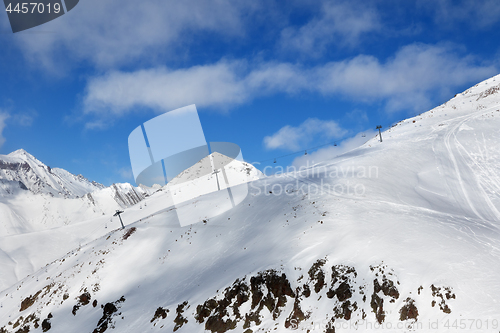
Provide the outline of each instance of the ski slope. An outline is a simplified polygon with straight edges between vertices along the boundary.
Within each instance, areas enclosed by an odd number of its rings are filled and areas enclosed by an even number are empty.
[[[42,322],[50,326],[50,332],[288,332],[295,329],[300,332],[348,332],[371,331],[398,332],[498,332],[500,328],[500,279],[500,215],[500,146],[500,75],[482,82],[434,109],[396,124],[382,133],[383,143],[376,137],[369,139],[363,146],[297,173],[278,174],[249,182],[249,195],[242,203],[216,217],[182,228],[177,223],[175,207],[165,207],[168,190],[157,191],[141,203],[124,210],[125,230],[117,229],[118,221],[109,222],[110,231],[102,230],[87,242],[76,244],[109,216],[59,227],[51,231],[34,232],[31,239],[11,240],[10,251],[27,251],[34,246],[34,239],[53,237],[50,242],[57,253],[57,242],[74,242],[74,247],[35,272],[7,288],[0,294],[0,328],[10,333],[27,326],[30,332],[42,331]],[[211,193],[182,203],[187,207],[213,203],[217,193]],[[2,264],[9,263],[0,253]]]

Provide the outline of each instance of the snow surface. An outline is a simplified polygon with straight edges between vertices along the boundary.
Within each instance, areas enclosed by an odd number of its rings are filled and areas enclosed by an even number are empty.
[[[113,184],[110,188],[88,180],[80,175],[76,176],[62,169],[50,168],[22,149],[7,155],[0,155],[0,254],[2,269],[0,273],[0,291],[44,266],[49,261],[56,259],[79,243],[86,242],[105,233],[110,214],[117,210],[132,206],[151,193],[148,189],[135,188],[129,184]],[[75,229],[72,225],[83,221],[88,221],[83,228],[79,227]]]
[[[104,188],[102,184],[89,181],[81,175],[76,176],[62,169],[48,167],[23,149],[19,149],[7,155],[0,155],[0,178],[4,180],[14,180],[22,182],[25,187],[34,193],[43,193],[58,197],[73,198],[78,197],[93,191]]]
[[[279,174],[251,182],[249,195],[240,205],[214,218],[183,228],[176,223],[174,207],[166,206],[168,191],[157,191],[140,203],[124,210],[122,216],[128,228],[120,230],[116,218],[111,223],[109,215],[27,234],[2,237],[0,244],[8,244],[8,251],[0,252],[1,267],[13,267],[17,260],[35,255],[38,246],[41,262],[48,252],[60,253],[60,257],[0,293],[0,326],[10,333],[24,325],[30,325],[31,331],[42,331],[26,319],[31,314],[51,322],[50,332],[93,332],[104,313],[100,306],[114,301],[118,311],[110,320],[108,330],[119,332],[172,332],[175,328],[176,308],[187,300],[183,315],[188,320],[176,332],[205,332],[205,326],[194,319],[197,306],[212,298],[223,299],[225,290],[238,279],[248,282],[260,272],[272,269],[287,276],[293,290],[300,290],[308,278],[308,269],[319,260],[324,260],[324,274],[329,279],[335,264],[354,267],[358,274],[350,276],[353,286],[351,302],[358,303],[350,319],[335,318],[336,332],[361,331],[410,332],[499,332],[500,266],[500,190],[500,76],[495,76],[471,88],[439,107],[399,123],[382,133],[383,143],[375,136],[358,148],[296,174]],[[327,296],[327,288],[320,289],[309,297],[301,297],[302,311],[310,316],[298,325],[298,331],[325,332],[321,324],[333,316],[332,309],[336,303]],[[390,278],[398,288],[399,297],[384,301],[385,321],[379,327],[369,299],[363,302],[363,295],[369,295],[382,274]],[[281,314],[275,319],[265,307],[261,312],[261,324],[249,326],[252,332],[289,332],[284,323],[294,308],[294,300],[287,296]],[[416,322],[409,319],[399,328],[400,310],[409,297],[419,310]],[[455,295],[444,300],[451,311],[447,313],[431,303],[439,300],[432,290],[433,286],[447,288]],[[184,202],[185,207],[214,202],[216,192]],[[82,305],[72,315],[80,295],[86,291],[98,305]],[[169,310],[166,319],[151,320],[159,307]],[[245,301],[239,309],[243,316],[251,311],[250,301]],[[37,295],[32,305],[20,311],[21,302]],[[238,320],[234,332],[246,332],[242,320]],[[115,230],[108,232],[101,227],[104,221]],[[18,253],[16,261],[4,253]],[[235,314],[230,312],[223,318],[236,319]],[[18,278],[29,270],[25,269],[13,278]]]

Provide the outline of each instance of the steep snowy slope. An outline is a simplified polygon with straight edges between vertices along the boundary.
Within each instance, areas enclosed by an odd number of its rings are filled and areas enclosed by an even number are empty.
[[[63,169],[48,167],[33,156],[21,149],[7,155],[0,155],[0,236],[30,232],[60,226],[85,220],[113,212],[119,208],[125,208],[136,204],[152,191],[146,189],[136,188],[127,183],[123,184],[114,184],[110,187],[88,180],[81,175],[76,176]]]
[[[0,200],[0,235],[3,236],[25,233],[57,227],[86,220],[114,212],[117,209],[121,209],[135,204],[142,200],[146,193],[141,190],[127,183],[125,184],[115,184],[110,187],[99,190],[74,199],[53,197],[46,194],[34,194],[28,191],[19,191],[15,195],[7,196],[2,196]]]
[[[196,223],[201,220],[219,215],[221,213],[232,208],[246,198],[248,194],[248,183],[263,177],[263,173],[250,164],[237,160],[231,158],[217,152],[214,152],[199,161],[194,165],[182,172],[170,181],[163,189],[171,193],[171,204],[176,206],[180,225],[185,226],[189,224]],[[214,202],[207,205],[200,205],[190,208],[186,211],[178,205],[206,194],[218,191],[217,197],[214,197]]]
[[[0,247],[3,269],[0,273],[0,290],[4,289],[72,249],[77,244],[86,243],[108,232],[107,225],[116,226],[119,219],[111,217],[117,209],[133,206],[157,190],[141,187],[135,188],[129,184],[116,184],[73,199],[56,197],[40,193],[36,195],[29,191],[20,189],[17,181],[8,181],[8,190],[2,198],[5,203],[0,203]],[[234,161],[228,165],[226,175],[231,179],[233,184],[239,184],[242,180],[257,179],[263,176],[261,172],[245,162]],[[217,188],[215,175],[209,172],[208,176],[197,179],[193,178],[181,179],[186,173],[173,180],[172,184],[177,184],[175,191],[182,191],[185,196],[190,190],[211,187]],[[154,212],[162,210],[172,202],[172,193],[169,184],[151,201]],[[204,159],[192,167],[198,169],[198,165],[204,165]],[[133,221],[145,216],[138,214]],[[27,248],[23,244],[32,244]],[[54,241],[58,246],[53,246]],[[138,209],[142,209],[141,203]]]
[[[0,155],[0,180],[17,181],[21,183],[30,191],[36,194],[40,193],[49,194],[56,197],[75,198],[96,190],[104,188],[104,185],[95,182],[91,182],[81,175],[76,176],[62,169],[48,167],[33,156],[22,149],[21,149],[6,155]]]
[[[204,158],[194,165],[182,172],[170,181],[166,186],[169,186],[181,184],[199,179],[202,176],[209,175],[210,179],[214,178],[213,173],[214,168],[218,170],[222,167],[227,167],[228,171],[228,175],[231,180],[230,183],[236,185],[251,180],[256,180],[262,177],[264,175],[260,171],[251,165],[245,162],[238,161],[217,152],[215,152]]]
[[[132,206],[144,199],[151,192],[146,189],[136,188],[128,184],[114,184],[108,187],[89,181],[80,175],[76,176],[62,169],[50,168],[22,149],[7,155],[0,156],[0,259],[2,269],[0,273],[0,291],[13,284],[74,247],[75,242],[87,242],[99,236],[86,233],[73,237],[66,237],[67,231],[58,232],[51,229],[106,216],[94,229],[105,231],[105,223],[116,210]],[[47,238],[59,245],[59,250],[52,246],[45,247],[47,234],[58,235]],[[37,232],[47,230],[46,234]],[[24,244],[31,244],[27,248]]]
[[[0,328],[5,332],[242,332],[343,332],[368,331],[405,332],[498,332],[500,328],[500,284],[499,181],[500,75],[481,83],[431,111],[401,122],[383,133],[383,143],[374,138],[353,151],[295,174],[279,174],[250,183],[250,194],[240,205],[214,218],[183,228],[176,224],[174,207],[163,207],[168,191],[159,191],[147,198],[142,206],[125,209],[123,216],[128,228],[114,230],[94,241],[84,244],[0,293]],[[215,192],[183,203],[188,207],[214,201]],[[69,231],[90,232],[93,224],[60,228]],[[21,252],[29,243],[25,243],[17,247]]]
[[[0,188],[4,190],[0,202],[0,250],[3,266],[0,276],[0,290],[4,289],[37,270],[48,262],[54,260],[73,248],[77,244],[86,243],[102,235],[108,231],[107,226],[116,225],[117,219],[113,222],[112,216],[117,209],[122,209],[135,205],[156,190],[147,188],[136,188],[128,184],[115,184],[75,198],[56,197],[50,194],[40,193],[36,194],[24,188],[21,181],[14,181],[0,180],[4,186]],[[252,166],[242,162],[232,162],[228,168],[227,175],[238,184],[243,179],[258,179],[263,174]],[[190,179],[182,179],[182,185],[176,187],[176,191],[189,192],[189,188],[200,189],[211,185],[216,187],[215,175],[210,174],[206,177],[194,181]],[[162,210],[171,199],[170,184],[162,190],[164,194],[159,205],[156,210]],[[59,174],[67,174],[66,179],[73,175],[59,168]],[[48,169],[39,161],[37,166],[43,170]],[[71,228],[60,228],[71,224],[77,224]],[[36,160],[31,155],[23,153],[31,159]],[[57,246],[51,246],[52,242],[56,242]],[[34,244],[26,248],[24,244]],[[23,179],[18,174],[17,179]],[[143,209],[141,204],[138,209]],[[141,216],[136,217],[138,221]],[[85,221],[89,223],[78,223]]]

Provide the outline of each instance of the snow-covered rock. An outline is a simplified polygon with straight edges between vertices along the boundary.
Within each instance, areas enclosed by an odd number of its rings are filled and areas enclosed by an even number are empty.
[[[44,164],[23,149],[19,149],[7,155],[0,155],[0,179],[20,182],[31,192],[37,194],[41,193],[52,195],[56,197],[72,198],[79,197],[87,193],[101,189],[105,187],[104,185],[90,181],[81,175],[74,175],[62,169],[56,168],[52,168]]]
[[[25,150],[21,149],[7,155],[0,155],[0,235],[3,236],[29,232],[61,226],[83,221],[113,212],[117,209],[121,209],[135,205],[150,194],[147,190],[134,187],[128,183],[120,184],[114,184],[108,187],[87,179],[81,175],[74,175],[63,169],[48,167]]]
[[[204,176],[209,176],[210,180],[215,180],[214,170],[220,171],[223,167],[224,168],[229,179],[230,186],[234,186],[243,183],[259,179],[264,176],[261,172],[252,165],[248,163],[234,159],[217,152],[215,152],[202,159],[194,165],[182,172],[171,180],[166,186],[166,187],[185,183],[191,181],[207,181],[207,178],[201,178]]]

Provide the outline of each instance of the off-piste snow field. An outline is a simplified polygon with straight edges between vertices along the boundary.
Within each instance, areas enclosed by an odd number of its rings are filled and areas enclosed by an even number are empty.
[[[176,207],[165,206],[172,194],[167,186],[161,189],[142,189],[123,184],[111,190],[84,180],[80,187],[50,194],[3,174],[0,227],[3,233],[0,238],[0,332],[246,332],[500,332],[500,75],[480,83],[432,110],[398,123],[382,132],[383,142],[374,136],[359,148],[314,165],[286,173],[276,168],[264,176],[247,164],[231,172],[251,172],[255,180],[248,184],[249,196],[234,208],[181,228],[176,219]],[[217,192],[186,201],[181,205],[217,205]],[[116,209],[123,209],[124,230],[112,215]],[[19,153],[1,157],[4,165],[12,158],[24,159]]]

